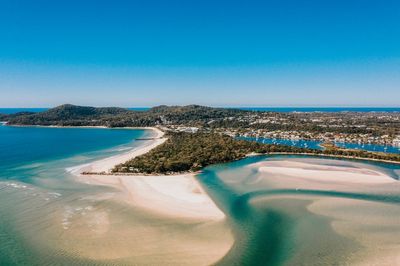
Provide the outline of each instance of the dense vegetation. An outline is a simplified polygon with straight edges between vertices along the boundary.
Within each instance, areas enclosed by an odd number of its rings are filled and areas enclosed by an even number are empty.
[[[206,133],[199,133],[195,134],[187,133],[169,133],[167,141],[163,144],[152,150],[146,154],[135,158],[123,164],[117,166],[113,172],[154,173],[172,173],[198,170],[206,166],[211,164],[227,162],[240,159],[251,153],[261,153],[261,154],[278,152],[287,153],[304,153],[346,156],[387,160],[400,161],[400,155],[340,149],[336,148],[328,148],[325,150],[316,150],[280,145],[274,145],[238,140],[225,135]]]
[[[381,113],[377,112],[363,113],[348,112],[328,113],[319,112],[303,113],[287,113],[247,111],[227,108],[215,108],[195,105],[181,106],[158,106],[145,111],[134,111],[117,107],[103,108],[77,106],[66,104],[38,113],[23,112],[10,115],[0,114],[0,121],[7,121],[11,124],[18,125],[44,125],[67,126],[95,126],[118,127],[142,127],[160,125],[166,126],[175,125],[200,127],[206,131],[228,128],[244,132],[254,130],[277,131],[275,130],[305,132],[324,133],[328,132],[337,133],[360,134],[368,134],[372,136],[381,136],[388,135],[393,138],[400,134],[400,113]]]
[[[11,124],[20,125],[45,125],[68,126],[96,126],[119,127],[136,127],[160,125],[168,126],[172,125],[193,126],[202,128],[211,131],[215,129],[228,128],[243,131],[259,130],[274,131],[279,130],[283,131],[324,132],[358,134],[369,134],[373,136],[389,135],[393,137],[400,134],[400,113],[357,113],[353,112],[323,113],[319,112],[305,113],[287,113],[247,111],[227,108],[215,108],[196,105],[180,106],[158,106],[145,111],[134,111],[117,107],[101,108],[89,107],[66,104],[38,113],[25,112],[9,115],[0,115],[0,121],[7,121]]]
[[[108,108],[100,108],[71,105],[67,104],[39,113],[32,113],[26,112],[9,115],[0,115],[0,121],[7,121],[9,125],[81,126],[130,127],[142,127],[159,126],[167,130],[191,132],[209,132],[220,133],[233,136],[241,136],[284,139],[305,139],[321,141],[344,142],[385,145],[397,145],[400,140],[400,112],[305,112],[301,113],[261,112],[226,108],[215,108],[196,105],[180,106],[158,106],[145,111],[133,111],[128,109],[112,107]],[[333,152],[343,152],[337,150]],[[366,154],[362,156],[372,156]]]
[[[4,121],[8,120],[8,118],[9,116],[4,114],[0,114],[0,121]]]
[[[368,133],[367,137],[376,135],[397,137],[400,133],[400,114],[396,113],[290,113],[254,112],[235,109],[206,107],[197,105],[179,106],[158,106],[145,111],[134,111],[117,107],[102,108],[79,106],[66,104],[40,113],[24,112],[7,115],[0,115],[0,121],[6,121],[12,125],[38,125],[71,126],[144,127],[160,125],[174,132],[181,127],[198,127],[199,132],[195,134],[181,133],[169,133],[167,142],[146,154],[117,167],[113,170],[121,172],[160,173],[178,172],[198,170],[207,165],[240,159],[250,153],[264,153],[279,152],[320,154],[375,159],[393,161],[400,161],[400,155],[344,149],[327,145],[324,151],[278,145],[270,145],[234,139],[225,134],[237,135],[241,133],[265,131],[284,130],[291,132],[302,132],[301,137],[306,138],[310,136],[310,132],[327,132]]]
[[[214,108],[195,105],[181,106],[160,106],[152,108],[147,111],[134,111],[122,108],[111,107],[103,108],[77,106],[66,104],[38,113],[19,113],[11,115],[0,115],[4,121],[8,121],[12,125],[44,125],[67,126],[96,126],[119,127],[142,127],[158,125],[178,124],[191,125],[203,125],[212,120],[243,115],[249,112],[235,109]]]
[[[77,106],[66,104],[48,110],[43,112],[35,113],[28,112],[13,114],[7,117],[8,124],[27,125],[44,125],[67,126],[107,126],[101,121],[109,119],[111,120],[115,117],[127,115],[132,112],[126,109],[113,107],[101,108]]]
[[[328,155],[375,159],[400,162],[400,155],[394,154],[366,152],[366,151],[342,149],[332,146],[326,146],[326,150],[319,150],[300,148],[290,146],[265,144],[235,139],[231,137],[224,135],[209,133],[171,133],[167,135],[168,139],[165,143],[157,147],[146,154],[135,158],[114,168],[112,172],[127,173],[156,173],[165,174],[199,170],[203,167],[212,164],[227,162],[244,158],[247,154],[254,153],[266,154],[271,153],[304,153],[320,155]]]
[[[168,139],[165,143],[157,147],[146,154],[135,158],[123,164],[117,166],[113,172],[162,173],[180,172],[189,171],[194,171],[211,164],[227,162],[240,159],[250,153],[285,152],[304,152],[304,149],[294,147],[279,145],[269,145],[235,139],[231,137],[224,135],[208,133],[199,133],[195,134],[187,133],[171,133],[167,135]]]

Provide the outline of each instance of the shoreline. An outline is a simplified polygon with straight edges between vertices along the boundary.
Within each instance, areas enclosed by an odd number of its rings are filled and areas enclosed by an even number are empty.
[[[101,258],[105,259],[116,258],[123,246],[129,248],[125,256],[131,255],[132,250],[137,251],[139,246],[150,247],[153,253],[139,253],[134,259],[137,263],[142,262],[140,255],[149,264],[146,260],[152,254],[160,257],[160,261],[166,260],[169,254],[176,257],[188,247],[194,249],[193,253],[200,251],[204,252],[197,261],[202,262],[207,259],[217,261],[210,253],[214,252],[216,258],[221,255],[232,247],[232,242],[237,240],[240,245],[240,238],[227,239],[227,241],[213,241],[213,237],[220,237],[224,233],[229,236],[229,230],[235,229],[224,224],[225,218],[215,211],[216,207],[202,188],[201,183],[195,178],[196,173],[163,176],[159,175],[129,175],[119,176],[107,174],[101,175],[83,175],[79,170],[85,167],[92,167],[96,169],[105,168],[115,161],[124,159],[123,155],[143,154],[160,144],[164,136],[156,129],[145,128],[150,131],[142,135],[154,135],[159,139],[148,139],[137,142],[129,150],[120,151],[114,156],[92,162],[94,165],[87,164],[74,167],[76,180],[85,184],[111,187],[113,189],[88,189],[88,198],[98,200],[100,205],[89,203],[96,208],[96,216],[104,227],[93,227],[105,230],[112,228],[106,235],[115,238],[115,242],[107,242],[100,238],[93,238],[91,242],[84,242],[99,231],[93,232],[89,230],[86,236],[83,231],[75,231],[71,230],[62,235],[72,244],[66,248],[72,255],[75,250],[82,250],[86,246],[90,246],[91,250],[84,255],[94,260]],[[323,165],[318,167],[296,163],[290,165],[284,162],[276,162],[272,161],[266,165],[252,165],[264,176],[277,184],[277,187],[290,185],[292,190],[301,190],[312,182],[317,189],[325,189],[329,191],[333,188],[342,189],[352,186],[357,189],[361,190],[368,186],[375,189],[377,185],[382,186],[386,184],[391,185],[390,179],[380,180],[381,176],[368,169],[362,170],[351,168],[342,168],[343,174],[333,165]],[[338,204],[337,198],[326,197],[312,202],[308,211],[316,211],[312,214],[326,217],[330,215],[336,220],[330,224],[335,234],[350,234],[348,229],[338,224],[343,220],[339,214],[347,209],[336,210],[332,215],[329,208]],[[126,205],[131,205],[128,210],[133,212],[131,216],[142,220],[138,222],[125,224],[130,231],[124,231],[117,212],[109,212],[110,218],[101,215],[109,213],[103,211],[111,200],[122,202],[123,206],[120,215],[126,215],[127,211]],[[251,182],[235,183],[239,189],[245,184],[253,186],[257,192],[264,185],[255,178],[245,180]],[[364,219],[365,215],[362,211],[361,205],[355,205],[354,209],[362,214],[357,216]],[[323,157],[319,154],[303,154],[311,157],[304,161],[318,161],[310,155]],[[264,204],[262,197],[253,199],[264,206],[272,207],[265,203]],[[155,226],[151,221],[160,221],[164,224],[155,230]],[[138,239],[137,244],[130,246],[126,243],[131,239]],[[182,228],[190,224],[189,230],[179,228],[175,230],[176,224],[182,224]],[[233,184],[228,182],[235,179],[230,177],[226,183],[227,187]],[[153,247],[143,240],[152,239]],[[88,222],[91,216],[78,218]],[[169,239],[160,245],[160,238]],[[318,227],[314,228],[311,223],[310,228],[317,232]],[[287,207],[284,202],[282,206],[277,203],[277,207]],[[367,220],[371,221],[375,216],[370,215]],[[97,244],[102,242],[107,243],[102,247]],[[180,246],[174,246],[174,241],[179,242]],[[254,155],[272,155],[273,153],[267,154],[251,154]],[[300,195],[299,198],[305,200],[306,196]],[[78,201],[82,197],[78,190]],[[271,184],[263,183],[270,189]],[[386,212],[391,213],[390,205]],[[347,217],[355,219],[357,215]],[[304,244],[309,239],[304,237]],[[184,237],[178,238],[180,232]],[[84,188],[84,184],[76,187]],[[238,172],[236,178],[242,175]],[[113,191],[108,193],[98,191]],[[340,157],[332,155],[326,157]],[[293,211],[297,205],[293,204]],[[353,224],[360,224],[357,220]],[[109,247],[113,247],[108,254]],[[377,204],[377,209],[382,206]],[[221,249],[222,243],[226,244]],[[368,177],[363,179],[361,175]],[[242,231],[245,235],[248,231]],[[222,232],[221,228],[227,229]],[[341,180],[335,178],[340,176]],[[185,237],[192,234],[190,238]],[[279,157],[280,161],[285,160]],[[225,175],[221,175],[221,180]],[[282,195],[284,200],[286,195]],[[311,207],[315,203],[319,204]],[[299,214],[303,211],[299,209]],[[377,256],[377,260],[382,258]]]
[[[211,265],[222,258],[232,247],[234,240],[229,224],[225,216],[206,193],[195,175],[185,175],[166,177],[145,177],[86,176],[80,175],[80,169],[94,163],[94,167],[114,166],[113,162],[124,162],[124,156],[143,153],[165,141],[162,130],[147,127],[145,131],[139,130],[125,133],[122,149],[118,149],[120,144],[86,154],[77,153],[67,154],[61,158],[56,158],[57,163],[41,168],[43,175],[38,176],[38,180],[27,187],[17,183],[25,181],[20,179],[3,184],[5,200],[3,206],[7,206],[5,214],[15,217],[15,226],[20,236],[26,239],[26,245],[30,247],[38,247],[50,256],[54,254],[54,264],[60,259],[67,258],[66,262],[91,263],[170,265]],[[91,131],[82,130],[83,138],[74,139],[76,146],[86,146],[84,142],[92,142]],[[28,168],[15,169],[15,176],[28,170],[37,173],[34,166],[27,162]],[[40,255],[39,265],[49,259]],[[110,132],[105,136],[112,137],[121,135]],[[131,141],[141,137],[147,140]],[[57,132],[48,129],[50,135]],[[68,145],[68,142],[57,142],[63,145]],[[26,128],[27,132],[36,130]],[[16,129],[11,132],[25,131]],[[11,205],[7,202],[16,202]]]
[[[257,156],[280,155],[295,155],[315,157],[324,157],[328,159],[346,159],[363,161],[368,162],[368,161],[375,162],[379,162],[383,163],[390,164],[400,165],[400,162],[396,161],[383,160],[379,159],[367,158],[349,156],[341,155],[318,154],[312,153],[304,153],[282,152],[272,152],[268,153],[251,153],[242,158],[237,160],[241,160],[250,157]],[[185,171],[181,172],[161,173],[130,173],[118,172],[110,173],[93,171],[89,171],[81,173],[83,175],[96,175],[101,176],[105,175],[120,176],[130,176],[134,177],[141,176],[156,176],[160,177],[161,176],[165,177],[166,176],[189,175],[191,174],[195,175],[201,172],[202,170],[196,171]]]
[[[155,132],[156,137],[150,140],[143,140],[140,145],[127,152],[92,162],[92,163],[81,165],[66,169],[71,174],[75,177],[77,181],[88,184],[106,186],[115,188],[120,191],[119,198],[129,204],[142,210],[158,215],[171,218],[176,218],[206,222],[216,222],[225,220],[225,215],[212,200],[205,191],[195,177],[197,173],[187,173],[171,175],[137,175],[139,174],[116,175],[112,174],[111,170],[114,166],[146,153],[165,142],[164,132],[157,128],[144,128]],[[96,172],[102,174],[83,174],[83,172]]]
[[[14,127],[29,127],[48,128],[78,128],[97,129],[125,129],[134,130],[136,129],[149,130],[147,129],[154,130],[152,129],[157,130],[161,131],[161,130],[154,126],[152,127],[117,127],[97,126],[69,126],[49,125],[20,125],[8,124],[7,120],[3,122],[0,122],[1,123],[5,126]]]
[[[279,152],[272,152],[264,154],[254,154],[254,153],[246,155],[244,158],[246,157],[258,155],[280,155],[278,154],[287,155],[298,155],[317,156],[342,159],[351,159],[367,161],[381,162],[385,163],[394,164],[400,164],[400,161],[394,161],[381,159],[367,158],[351,156],[341,155],[322,154],[308,153]],[[137,129],[162,131],[156,127],[118,127],[96,126],[69,126],[37,125],[10,125],[6,122],[0,122],[3,126],[18,127],[32,127],[55,128],[86,128],[91,129],[89,128],[98,129],[129,129],[133,130]],[[189,171],[187,172],[175,173],[167,174],[168,176],[171,175],[189,174],[194,172]],[[102,171],[90,171],[89,170],[90,174],[94,174],[103,175]],[[148,175],[143,173],[139,174],[127,173],[126,175]],[[162,176],[166,174],[148,174],[151,175],[158,175]],[[152,138],[162,138],[158,134],[157,137]],[[144,139],[140,141],[147,141],[147,139]],[[112,173],[118,175],[124,175],[126,174],[118,174]],[[370,152],[369,150],[365,152]],[[322,147],[324,146],[318,145]]]
[[[258,172],[266,173],[270,176],[274,176],[291,177],[296,179],[296,182],[300,183],[305,181],[312,182],[318,182],[318,185],[326,184],[330,184],[329,187],[334,188],[341,184],[353,185],[352,184],[362,185],[379,184],[396,183],[399,181],[392,177],[378,170],[371,168],[356,168],[343,165],[319,165],[315,163],[306,161],[294,161],[282,159],[277,161],[264,161],[251,164],[250,167],[256,168]]]
[[[398,251],[400,247],[397,243],[399,225],[397,221],[400,210],[396,204],[391,204],[387,201],[373,200],[367,196],[372,194],[390,197],[398,194],[400,182],[378,168],[360,165],[356,162],[341,162],[325,164],[311,158],[300,160],[296,158],[278,158],[277,160],[263,161],[249,164],[245,166],[256,173],[258,183],[251,184],[257,189],[259,183],[267,184],[274,189],[288,192],[275,195],[262,194],[253,198],[253,202],[268,206],[275,211],[274,199],[281,201],[290,200],[290,205],[281,205],[282,211],[288,211],[291,207],[296,206],[296,201],[305,203],[306,212],[302,212],[298,228],[306,225],[311,235],[313,231],[324,230],[326,239],[322,240],[327,245],[332,245],[329,251],[343,256],[344,260],[342,264],[357,265],[369,265],[370,261],[379,262],[383,265],[394,265],[400,259]],[[340,245],[333,243],[334,236],[349,239],[349,247],[341,250]],[[309,214],[312,219],[324,217],[316,224],[311,223],[307,225],[301,220]],[[311,241],[309,247],[315,243],[315,238],[304,235],[304,241]],[[330,228],[331,232],[317,226],[323,224]],[[355,256],[345,256],[349,251]],[[314,248],[319,248],[325,246],[317,244]],[[298,230],[300,235],[306,230]],[[292,208],[291,214],[298,210]],[[306,193],[311,191],[316,191],[319,193]],[[337,262],[337,257],[331,257]],[[345,244],[347,242],[337,242]],[[354,247],[354,250],[348,249]]]
[[[79,165],[67,169],[67,171],[75,175],[80,175],[84,172],[93,172],[111,175],[111,171],[113,167],[121,163],[123,163],[133,158],[141,155],[146,153],[152,149],[165,142],[168,138],[164,138],[164,132],[157,128],[150,127],[148,128],[130,128],[133,129],[144,129],[153,131],[155,136],[148,140],[140,140],[141,144],[126,152],[102,159],[87,164]]]

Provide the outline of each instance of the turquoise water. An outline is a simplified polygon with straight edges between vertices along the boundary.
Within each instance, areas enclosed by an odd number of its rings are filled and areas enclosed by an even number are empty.
[[[235,237],[235,244],[229,253],[219,261],[218,265],[351,265],[367,256],[369,252],[375,257],[385,256],[384,250],[393,248],[392,243],[398,243],[400,224],[397,219],[400,212],[400,188],[399,183],[400,165],[371,162],[361,163],[357,161],[306,156],[271,155],[251,157],[235,162],[207,167],[199,176],[208,192],[227,215]],[[265,174],[257,171],[256,163],[281,162],[285,164],[292,162],[310,163],[325,167],[335,166],[353,169],[371,169],[386,173],[395,181],[389,185],[378,185],[346,184],[337,186],[329,183],[324,184],[322,180],[306,182],[277,174]],[[310,211],[310,206],[326,200],[325,206],[317,213]],[[334,230],[331,224],[343,222],[351,229]],[[398,258],[390,258],[384,264],[383,260],[379,265],[394,265]],[[373,244],[366,240],[377,238]],[[370,219],[366,224],[364,219]]]
[[[84,198],[98,192],[109,193],[107,189],[94,186],[89,186],[75,182],[66,171],[67,168],[117,154],[134,147],[138,145],[134,139],[152,134],[148,131],[142,130],[116,129],[63,128],[19,127],[0,126],[0,265],[61,265],[82,264],[87,265],[90,261],[60,250],[60,242],[56,239],[64,239],[62,230],[70,222],[66,220],[73,216],[77,210],[85,210],[87,214],[95,213],[96,205],[101,210],[105,207]]]
[[[0,126],[0,265],[136,265],[145,265],[151,261],[151,265],[178,264],[187,247],[194,243],[200,247],[209,245],[213,236],[225,231],[216,230],[212,223],[182,222],[178,220],[157,218],[115,200],[118,195],[113,188],[78,183],[65,169],[123,152],[139,145],[134,139],[150,134],[144,130],[110,129],[20,127]],[[231,250],[216,263],[218,265],[340,265],[357,258],[390,249],[399,239],[400,225],[397,221],[400,214],[400,188],[397,182],[400,171],[400,166],[386,163],[325,159],[303,156],[258,156],[226,164],[209,166],[197,178],[227,217],[227,221],[235,241]],[[347,167],[351,169],[371,169],[390,175],[395,183],[388,185],[370,185],[350,184],[346,186],[332,187],[322,182],[299,182],[277,174],[258,173],[255,163],[282,162],[305,162],[326,167],[333,166]],[[310,212],[310,206],[333,199],[325,205]],[[346,227],[333,228],[332,223],[339,223],[346,220]],[[180,244],[179,248],[167,251],[170,246]],[[204,256],[200,250],[192,256]],[[370,222],[365,226],[359,217]],[[218,231],[207,234],[207,228]]]
[[[57,128],[35,127],[22,127],[0,126],[0,168],[1,178],[21,178],[17,169],[21,170],[21,166],[66,158],[90,152],[101,151],[121,145],[132,143],[135,138],[141,137],[145,133],[141,130],[125,130],[117,129],[113,130],[107,129],[75,128]],[[103,157],[108,154],[102,154]]]
[[[303,148],[318,149],[322,149],[321,143],[324,143],[320,141],[306,140],[298,140],[276,139],[266,138],[244,137],[239,137],[239,139],[247,140],[252,141],[256,141],[260,143],[271,144],[275,144],[293,146]],[[340,142],[336,142],[335,145],[343,148],[365,150],[374,152],[378,152],[395,153],[400,154],[400,147],[390,146],[392,145],[383,146],[385,145],[369,144],[350,143]]]

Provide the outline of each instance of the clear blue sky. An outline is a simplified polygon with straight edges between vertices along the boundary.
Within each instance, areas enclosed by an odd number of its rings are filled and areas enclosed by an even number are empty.
[[[102,106],[151,106],[161,104],[199,104],[220,106],[400,106],[400,1],[337,0],[331,1],[312,0],[240,1],[175,0],[153,1],[117,1],[82,1],[0,0],[0,107],[46,107],[66,103]]]

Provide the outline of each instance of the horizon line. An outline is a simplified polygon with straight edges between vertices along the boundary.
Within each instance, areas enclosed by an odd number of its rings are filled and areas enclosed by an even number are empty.
[[[183,105],[175,104],[161,104],[150,106],[128,106],[106,105],[90,105],[70,104],[75,106],[98,107],[108,107],[131,108],[151,108],[159,106],[186,106],[195,105],[208,107],[221,108],[400,108],[400,106],[257,106],[250,106],[252,105],[246,106],[247,105],[239,106],[232,105],[218,106],[214,105],[192,104],[181,104]],[[52,107],[47,106],[39,107],[1,107],[0,105],[0,109],[49,109],[64,105],[63,103],[59,105],[51,106]]]

